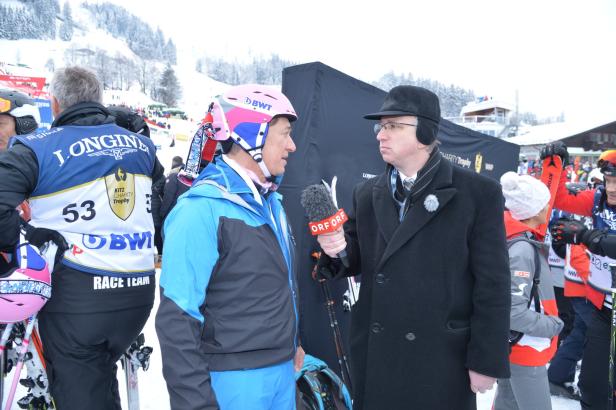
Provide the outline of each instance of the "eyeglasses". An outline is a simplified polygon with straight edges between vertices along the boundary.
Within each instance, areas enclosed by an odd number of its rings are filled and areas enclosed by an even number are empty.
[[[401,130],[404,126],[409,126],[416,127],[417,125],[418,124],[414,124],[395,122],[387,122],[385,123],[376,123],[374,126],[374,132],[377,136],[381,131],[382,130],[384,130],[388,132]]]

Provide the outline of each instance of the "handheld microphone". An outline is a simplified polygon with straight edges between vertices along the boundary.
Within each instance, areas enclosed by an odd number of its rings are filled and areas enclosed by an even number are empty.
[[[331,195],[329,191],[324,185],[318,184],[314,184],[305,188],[301,195],[300,201],[308,216],[310,232],[314,236],[326,233],[330,233],[339,229],[348,218],[343,209],[338,210],[334,203]],[[345,267],[350,267],[346,250],[342,250],[337,255],[340,259]]]

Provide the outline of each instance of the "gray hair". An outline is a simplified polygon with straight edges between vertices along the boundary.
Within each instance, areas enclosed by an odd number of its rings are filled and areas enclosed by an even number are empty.
[[[94,72],[83,67],[78,66],[62,67],[56,70],[50,84],[49,93],[57,99],[61,109],[64,110],[76,104],[86,102],[91,102],[102,103],[103,92],[102,91],[102,85]]]
[[[430,154],[434,151],[437,146],[441,144],[441,142],[440,141],[435,139],[435,140],[430,143],[427,147],[427,149]]]

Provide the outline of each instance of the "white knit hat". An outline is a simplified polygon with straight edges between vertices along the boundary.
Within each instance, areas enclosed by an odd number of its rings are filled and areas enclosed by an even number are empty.
[[[539,180],[529,175],[519,175],[514,172],[506,172],[500,179],[506,207],[510,212],[512,217],[517,220],[524,220],[538,215],[541,211],[548,203],[550,199],[550,193],[546,185]]]

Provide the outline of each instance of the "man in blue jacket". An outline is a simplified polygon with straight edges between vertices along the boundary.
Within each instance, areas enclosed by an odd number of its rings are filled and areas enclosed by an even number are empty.
[[[295,408],[294,368],[302,367],[303,351],[298,345],[297,288],[293,270],[293,242],[279,195],[275,192],[285,168],[289,154],[296,150],[291,135],[291,124],[297,117],[288,99],[279,91],[259,85],[246,85],[232,88],[214,102],[213,125],[218,140],[232,138],[231,148],[204,169],[189,191],[180,197],[164,224],[165,248],[161,279],[161,300],[155,321],[163,358],[163,374],[167,384],[172,409],[283,410]]]

